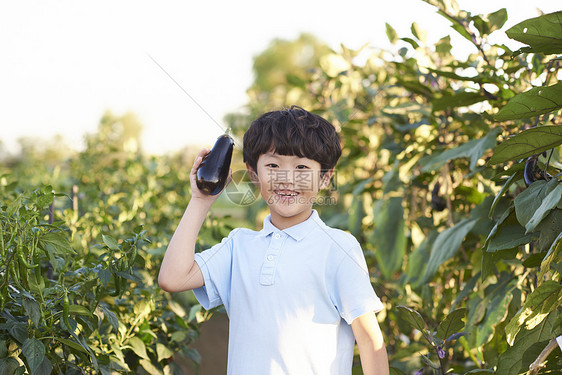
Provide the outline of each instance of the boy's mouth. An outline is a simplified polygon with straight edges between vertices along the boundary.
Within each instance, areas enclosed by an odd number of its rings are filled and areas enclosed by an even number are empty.
[[[285,189],[282,189],[278,190],[274,190],[274,193],[277,195],[285,197],[293,197],[298,195],[299,194],[297,191]]]

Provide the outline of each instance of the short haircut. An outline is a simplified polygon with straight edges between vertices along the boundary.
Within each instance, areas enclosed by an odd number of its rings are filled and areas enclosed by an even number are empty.
[[[328,170],[334,168],[341,154],[341,147],[338,135],[333,125],[320,116],[309,112],[297,106],[291,106],[290,108],[265,113],[251,123],[243,138],[243,158],[253,170],[257,172],[257,162],[260,156],[272,150],[279,155],[285,155],[303,157],[319,162],[323,173]]]

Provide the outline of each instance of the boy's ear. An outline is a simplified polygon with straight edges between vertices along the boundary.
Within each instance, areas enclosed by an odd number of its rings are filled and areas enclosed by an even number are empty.
[[[254,184],[258,185],[259,183],[258,177],[256,172],[254,170],[249,164],[250,163],[246,162],[246,167],[250,177],[250,179]]]
[[[334,173],[334,168],[331,168],[323,173],[320,181],[319,190],[321,190],[327,187],[330,183],[332,177]]]

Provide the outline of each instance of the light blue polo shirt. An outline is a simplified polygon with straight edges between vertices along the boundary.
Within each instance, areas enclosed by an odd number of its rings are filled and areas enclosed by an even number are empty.
[[[193,291],[204,309],[208,309],[224,304],[229,317],[228,375],[316,374],[321,375],[335,374],[340,375],[351,374],[355,339],[350,324],[357,317],[371,311],[379,311],[384,307],[371,286],[364,256],[359,243],[351,234],[327,226],[319,217],[315,209],[306,221],[281,231],[271,223],[270,216],[266,217],[261,232],[243,228],[235,229],[220,243],[194,256],[203,274],[205,285]]]

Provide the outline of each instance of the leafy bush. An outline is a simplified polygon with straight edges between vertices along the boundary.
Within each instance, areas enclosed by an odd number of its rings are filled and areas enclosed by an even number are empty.
[[[270,99],[271,104],[297,97],[300,104],[330,119],[340,131],[344,151],[336,173],[338,205],[318,205],[328,223],[351,231],[362,243],[374,278],[374,285],[389,309],[379,315],[388,344],[393,373],[434,372],[519,374],[527,371],[533,361],[550,369],[560,368],[561,355],[548,343],[561,334],[560,305],[562,298],[560,255],[562,244],[562,196],[560,148],[562,141],[560,68],[562,12],[547,14],[524,21],[506,31],[508,36],[528,45],[517,51],[487,42],[490,33],[500,32],[508,17],[505,8],[483,16],[460,10],[454,1],[428,0],[472,46],[472,53],[463,61],[451,55],[451,38],[447,35],[431,46],[426,42],[422,25],[412,24],[411,35],[401,37],[387,24],[387,36],[396,46],[395,52],[365,48],[355,51],[347,48],[321,56],[319,66],[299,82],[287,80],[292,88],[273,91],[285,97]],[[264,103],[249,103],[248,108],[262,108]],[[448,323],[453,325],[453,330],[442,328]]]
[[[95,137],[105,137],[103,123],[117,121],[105,116],[99,134],[90,136],[90,146],[76,157],[55,166],[58,176],[52,179],[53,172],[48,170],[40,175],[41,180],[53,183],[37,188],[21,176],[28,173],[29,159],[11,166],[0,180],[0,318],[0,374],[11,374],[151,373],[185,373],[174,359],[187,358],[196,366],[200,361],[199,355],[189,344],[198,338],[197,322],[206,319],[185,296],[163,293],[155,282],[164,249],[187,203],[187,174],[181,157],[147,158],[137,153],[125,152],[110,142],[101,142]],[[221,238],[229,229],[210,218],[204,227],[205,238],[210,242]],[[198,246],[208,246],[202,240]],[[72,194],[52,192],[66,191]]]

